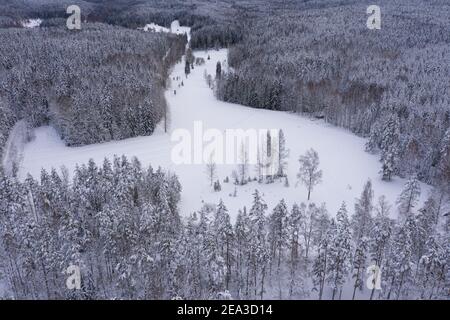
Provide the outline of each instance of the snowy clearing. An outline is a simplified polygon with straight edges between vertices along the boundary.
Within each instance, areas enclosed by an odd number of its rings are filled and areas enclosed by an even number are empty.
[[[187,79],[184,73],[185,64],[184,60],[175,65],[170,76],[171,86],[166,92],[166,99],[170,107],[169,132],[165,134],[161,125],[152,136],[141,137],[74,148],[66,146],[52,127],[42,127],[35,130],[35,140],[25,145],[19,176],[23,180],[28,172],[38,178],[41,168],[49,169],[64,166],[72,171],[77,164],[85,163],[92,157],[97,163],[116,154],[131,157],[136,156],[144,166],[162,167],[177,174],[183,187],[180,206],[181,214],[185,216],[199,209],[203,203],[217,204],[219,200],[223,199],[233,219],[242,207],[251,205],[253,191],[259,188],[270,210],[284,197],[287,204],[306,202],[307,192],[305,186],[297,185],[298,157],[311,147],[318,152],[320,159],[320,167],[323,171],[322,183],[313,190],[310,202],[325,203],[331,215],[335,214],[344,200],[349,208],[353,212],[354,199],[359,196],[366,181],[371,178],[376,198],[384,194],[393,206],[406,181],[397,177],[390,182],[383,182],[379,174],[380,166],[377,156],[364,152],[365,139],[360,138],[345,130],[328,125],[321,120],[313,120],[289,113],[249,108],[239,105],[218,101],[204,79],[205,71],[215,77],[216,64],[219,60],[226,67],[227,49],[194,52],[194,56],[204,58],[206,64],[194,67]],[[284,187],[284,180],[269,184],[260,184],[252,182],[244,186],[236,186],[237,197],[232,197],[235,187],[231,182],[232,165],[217,165],[218,177],[222,185],[222,191],[214,193],[210,186],[205,171],[205,165],[175,165],[171,160],[171,151],[176,142],[171,142],[171,131],[182,128],[193,132],[194,121],[202,121],[204,129],[215,128],[220,130],[233,129],[283,129],[290,152],[288,168],[289,187]],[[430,187],[422,184],[421,204],[424,200]],[[188,28],[178,26],[177,31],[188,32]],[[254,169],[250,167],[250,176],[256,176]],[[231,179],[229,183],[222,182],[227,176]],[[393,209],[391,215],[396,215]]]

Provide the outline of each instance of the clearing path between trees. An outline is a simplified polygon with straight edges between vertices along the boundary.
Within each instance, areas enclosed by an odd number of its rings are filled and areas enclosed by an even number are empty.
[[[314,120],[290,113],[250,108],[217,100],[205,79],[205,69],[214,79],[218,60],[226,71],[227,49],[215,50],[194,52],[195,57],[205,58],[205,65],[195,65],[186,79],[184,60],[175,65],[170,76],[171,84],[165,94],[170,109],[169,130],[165,134],[161,123],[153,135],[79,147],[67,147],[52,127],[41,127],[35,130],[35,139],[25,145],[19,176],[23,180],[28,172],[39,178],[41,168],[49,169],[64,166],[71,172],[77,164],[86,163],[92,157],[98,164],[106,157],[112,158],[114,154],[138,157],[143,166],[161,167],[177,174],[183,187],[180,209],[182,215],[186,215],[201,208],[202,203],[217,204],[221,198],[229,210],[231,217],[235,217],[240,208],[251,205],[253,191],[259,188],[270,210],[283,198],[290,207],[295,202],[299,203],[307,201],[307,190],[302,184],[296,185],[299,166],[298,158],[312,147],[318,152],[320,159],[320,168],[323,172],[322,183],[315,187],[311,195],[311,202],[320,203],[325,202],[329,213],[334,216],[344,200],[351,214],[353,210],[354,199],[360,196],[363,186],[368,179],[372,180],[376,198],[384,194],[393,206],[406,181],[397,177],[390,182],[382,181],[379,173],[380,165],[377,155],[372,155],[364,151],[365,140],[343,129],[334,127],[320,120]],[[236,166],[230,165],[217,165],[217,172],[222,188],[220,192],[213,192],[206,174],[206,165],[175,165],[171,160],[171,151],[176,142],[171,142],[171,131],[182,128],[193,133],[194,121],[202,121],[204,130],[214,128],[223,131],[227,129],[282,129],[285,135],[290,154],[287,172],[290,185],[286,188],[284,179],[271,184],[259,184],[255,181],[242,186],[235,186],[232,182],[231,175]],[[429,191],[429,186],[422,184],[421,203]],[[256,170],[250,166],[250,177],[256,177]],[[222,182],[228,175],[230,183]],[[391,215],[396,216],[396,210],[392,210]],[[233,196],[236,188],[237,197]]]

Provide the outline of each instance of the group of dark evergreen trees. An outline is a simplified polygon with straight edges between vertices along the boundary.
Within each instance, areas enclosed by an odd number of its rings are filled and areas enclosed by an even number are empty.
[[[449,298],[449,217],[444,215],[449,196],[444,189],[435,189],[421,209],[416,207],[420,190],[417,179],[410,179],[398,200],[395,210],[382,197],[374,203],[371,181],[367,182],[351,214],[344,203],[334,218],[330,218],[324,204],[294,204],[290,209],[283,199],[270,211],[261,194],[256,190],[250,207],[231,214],[221,200],[217,206],[206,205],[188,217],[181,218],[177,209],[181,188],[177,177],[160,169],[143,168],[136,158],[130,161],[122,155],[99,166],[93,161],[76,168],[71,180],[66,170],[48,172],[43,169],[39,182],[29,175],[23,183],[0,172],[0,280],[6,287],[6,297],[34,299],[100,299],[104,298],[151,299],[216,299],[221,297],[294,299],[303,298],[337,299],[344,298],[389,299],[428,299]],[[69,290],[66,286],[69,266],[78,266],[81,272],[81,290]],[[380,267],[381,290],[366,288],[368,266]],[[398,211],[399,218],[395,221],[389,217],[393,210]],[[230,214],[236,218],[231,222]]]

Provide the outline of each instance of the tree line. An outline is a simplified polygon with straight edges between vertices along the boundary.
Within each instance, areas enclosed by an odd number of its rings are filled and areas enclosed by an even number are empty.
[[[255,190],[251,205],[231,214],[235,216],[234,223],[223,200],[216,205],[205,204],[202,208],[186,217],[180,217],[178,209],[181,187],[176,176],[160,169],[143,168],[137,158],[116,157],[110,162],[107,158],[100,166],[91,160],[75,169],[71,180],[66,169],[42,171],[39,181],[28,175],[23,183],[0,172],[0,279],[7,287],[7,297],[21,299],[216,299],[227,296],[237,299],[293,299],[314,298],[325,299],[356,298],[379,299],[445,299],[449,296],[448,247],[449,236],[448,195],[443,189],[435,189],[421,208],[417,207],[420,188],[417,178],[410,179],[398,199],[395,208],[382,197],[375,201],[371,181],[367,182],[352,211],[344,202],[336,214],[327,212],[325,204],[305,203],[288,206],[283,199],[270,211],[259,191]],[[366,290],[366,269],[372,265],[381,268],[381,289]],[[66,286],[67,268],[74,265],[81,269],[81,290],[69,290]]]

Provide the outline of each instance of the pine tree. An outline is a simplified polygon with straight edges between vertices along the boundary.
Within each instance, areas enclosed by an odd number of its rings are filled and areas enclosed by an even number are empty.
[[[287,236],[287,222],[288,210],[284,199],[282,199],[273,210],[273,211],[269,218],[269,229],[268,238],[270,243],[271,251],[272,261],[277,263],[277,268],[280,268],[281,264],[283,250],[286,244]]]
[[[386,201],[384,196],[379,198],[379,203],[377,207],[377,213],[375,217],[373,222],[373,226],[370,232],[369,247],[369,252],[371,259],[375,266],[381,269],[385,263],[385,259],[387,259],[390,257],[387,257],[392,231],[393,222],[389,218],[389,214],[390,206]],[[375,292],[375,288],[372,288],[370,299],[372,300]]]
[[[353,256],[353,266],[352,264],[353,272],[352,276],[354,279],[353,291],[352,300],[356,299],[355,298],[357,289],[362,291],[364,282],[363,278],[364,272],[366,268],[367,253],[368,249],[368,239],[365,237],[363,237],[358,240],[354,255]]]
[[[239,286],[238,291],[238,297],[240,297],[243,293],[248,296],[249,289],[248,287],[249,281],[248,277],[249,273],[249,267],[248,262],[246,258],[249,254],[249,247],[248,247],[250,228],[250,223],[248,215],[245,206],[242,211],[240,210],[237,216],[235,225],[234,230],[236,242],[236,266],[237,278]],[[247,276],[245,276],[244,271],[245,271]]]
[[[336,233],[331,242],[328,253],[328,265],[327,270],[328,274],[328,281],[331,286],[333,291],[332,297],[333,301],[339,291],[339,298],[341,298],[342,292],[342,287],[346,280],[350,267],[351,249],[352,251],[350,224],[345,203],[343,203],[336,216]]]
[[[214,222],[213,223],[213,233],[216,238],[216,246],[218,250],[218,255],[224,258],[226,269],[225,287],[228,291],[231,275],[231,266],[234,258],[233,245],[234,235],[233,230],[227,208],[224,205],[221,199],[216,209]]]
[[[265,291],[264,287],[267,269],[270,261],[270,255],[267,246],[266,220],[265,213],[267,206],[259,194],[259,193],[256,189],[253,195],[254,197],[252,206],[249,213],[250,227],[250,241],[249,245],[250,249],[249,258],[249,262],[252,274],[254,291],[254,295],[258,297],[258,294],[262,300]],[[258,293],[258,286],[259,288],[259,295]]]
[[[289,260],[290,277],[289,292],[289,296],[291,299],[298,290],[297,288],[306,286],[303,279],[299,279],[298,272],[299,262],[299,258],[301,254],[301,250],[300,239],[302,227],[305,218],[304,214],[298,205],[294,204],[290,213],[288,217],[287,226],[287,247],[289,251]]]
[[[325,283],[328,276],[329,268],[328,263],[330,246],[332,245],[333,238],[336,231],[336,225],[334,219],[332,219],[330,224],[320,242],[317,248],[317,254],[314,260],[312,269],[313,277],[313,283],[316,288],[318,285],[318,296],[319,300],[322,300],[324,289]]]
[[[445,298],[445,292],[442,288],[445,282],[447,264],[448,262],[448,252],[443,245],[445,242],[442,243],[438,240],[436,234],[428,238],[426,242],[426,248],[424,253],[419,262],[419,269],[416,278],[416,283],[420,292],[420,299],[427,299],[440,298],[443,292]]]
[[[411,215],[406,218],[405,223],[398,228],[394,235],[391,252],[390,253],[390,264],[385,274],[390,278],[389,289],[387,295],[387,299],[390,299],[392,294],[396,294],[396,299],[402,297],[406,298],[412,282],[413,270],[413,262],[412,257],[414,248],[413,235],[415,232],[416,226],[414,217]]]
[[[365,185],[362,193],[360,198],[356,200],[355,206],[355,210],[351,220],[351,223],[353,231],[353,237],[357,244],[361,238],[368,235],[369,229],[370,231],[372,221],[373,199],[373,195],[372,184],[370,180],[368,180]]]
[[[315,228],[315,223],[317,218],[318,212],[316,205],[313,203],[309,204],[307,211],[304,203],[303,202],[300,208],[305,214],[305,218],[303,223],[301,226],[302,230],[301,232],[303,237],[305,249],[305,259],[308,260],[308,257],[314,236]]]
[[[412,210],[416,205],[419,199],[420,193],[421,191],[420,184],[416,176],[414,176],[407,181],[402,191],[397,200],[397,203],[400,216],[404,220],[413,214]]]
[[[288,210],[284,200],[282,199],[279,203],[274,209],[272,214],[269,218],[269,226],[268,239],[271,252],[271,258],[272,262],[276,262],[277,275],[279,282],[279,295],[280,299],[282,298],[281,279],[281,266],[284,252],[286,247],[288,235],[287,225],[288,221],[287,218],[288,214]]]
[[[384,180],[390,181],[393,174],[397,173],[398,154],[399,144],[399,122],[398,117],[389,115],[385,120],[380,131],[381,136],[380,143],[381,154],[382,168],[381,172]]]

